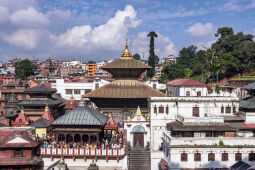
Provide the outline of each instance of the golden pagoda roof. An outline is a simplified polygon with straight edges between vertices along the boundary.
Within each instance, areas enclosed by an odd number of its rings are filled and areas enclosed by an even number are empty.
[[[93,98],[140,98],[159,97],[165,97],[167,96],[163,93],[159,91],[136,80],[116,80],[108,84],[103,86],[97,89],[92,91],[89,93],[84,95],[84,97]]]
[[[114,68],[135,68],[148,69],[152,68],[150,66],[140,61],[133,58],[131,53],[128,48],[127,42],[127,38],[124,52],[122,52],[122,54],[120,58],[116,59],[113,61],[101,67],[102,69],[106,69],[106,71],[109,67],[109,69]]]

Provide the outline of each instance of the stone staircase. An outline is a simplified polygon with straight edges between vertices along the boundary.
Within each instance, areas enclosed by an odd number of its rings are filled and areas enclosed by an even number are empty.
[[[143,148],[139,149],[133,149],[133,148],[129,150],[129,170],[150,170],[150,150],[147,150]]]

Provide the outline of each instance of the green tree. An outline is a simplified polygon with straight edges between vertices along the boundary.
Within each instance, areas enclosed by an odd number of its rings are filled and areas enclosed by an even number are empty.
[[[183,66],[177,63],[175,64],[168,65],[161,71],[168,76],[168,80],[170,80],[170,81],[175,79],[184,78],[185,76],[185,70]]]
[[[96,64],[96,62],[91,60],[90,61],[89,59],[88,64]]]
[[[216,51],[215,55],[220,59],[220,58],[224,58],[225,56],[230,54],[234,59],[234,61],[237,65],[237,69],[231,70],[233,74],[239,73],[243,74],[242,73],[251,69],[254,69],[255,53],[255,44],[254,39],[253,41],[254,36],[250,34],[243,34],[243,32],[240,32],[236,34],[235,35],[233,29],[228,27],[220,27],[222,28],[218,28],[218,32],[214,36],[219,37],[217,41],[216,42],[212,44],[212,48]]]
[[[137,60],[140,60],[140,55],[136,53],[136,54],[133,55],[133,58]]]
[[[25,59],[21,61],[16,63],[15,66],[15,71],[17,78],[20,78],[24,80],[28,78],[30,76],[34,75],[34,73],[36,70],[37,69],[35,65],[33,65],[31,61],[27,59]]]
[[[154,46],[154,38],[159,36],[156,34],[157,33],[153,31],[151,32],[146,36],[149,37],[150,37],[150,43],[149,48],[150,46],[149,52],[150,56],[149,54],[148,64],[153,68],[147,71],[147,76],[151,78],[152,77],[153,77],[155,73],[155,69],[156,63],[157,65],[159,61],[159,57],[155,55]]]

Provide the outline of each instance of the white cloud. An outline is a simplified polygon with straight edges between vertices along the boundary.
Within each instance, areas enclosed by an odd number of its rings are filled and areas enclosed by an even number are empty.
[[[48,31],[40,29],[21,29],[8,36],[4,36],[4,40],[10,44],[16,46],[20,48],[24,48],[26,50],[32,50],[36,48],[41,47],[41,45],[45,46],[48,44],[42,44],[41,42],[47,38],[50,34]],[[46,42],[49,42],[47,39]]]
[[[7,21],[8,23],[9,17],[9,12],[7,8],[0,6],[0,24],[6,24]]]
[[[28,7],[30,8],[24,10],[24,9],[19,10],[15,12],[10,16],[11,22],[15,25],[22,27],[29,28],[39,28],[47,26],[49,24],[49,20],[47,18],[44,14],[39,12],[32,7]]]
[[[129,28],[135,28],[141,22],[136,17],[136,12],[132,6],[127,5],[123,11],[117,11],[115,15],[107,21],[107,23],[94,28],[92,28],[88,25],[76,26],[68,30],[64,33],[59,36],[57,43],[58,47],[66,47],[70,46],[71,47],[78,48],[81,50],[92,50],[96,49],[105,50],[116,50],[120,49],[120,44],[123,44]]]
[[[193,25],[186,30],[184,31],[195,37],[205,37],[209,35],[214,33],[214,27],[212,23],[209,22],[205,24],[199,23],[197,23]]]
[[[233,1],[230,1],[226,3],[221,7],[220,6],[219,10],[224,11],[231,11],[240,12],[250,9],[255,8],[255,0],[252,0],[247,4],[242,3],[246,1],[235,0],[231,0]]]
[[[253,32],[255,35],[255,29],[254,27]]]

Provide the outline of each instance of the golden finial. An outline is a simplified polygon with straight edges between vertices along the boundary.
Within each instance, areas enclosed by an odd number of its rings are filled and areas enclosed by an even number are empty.
[[[49,110],[48,103],[46,103],[45,110],[46,111],[48,111]]]
[[[131,121],[131,117],[129,115],[127,121]]]
[[[126,42],[125,49],[121,56],[122,59],[132,59],[132,55],[131,54],[129,51],[128,46],[128,40],[126,37]]]
[[[137,108],[136,114],[134,115],[138,116],[142,116],[141,111],[139,105]]]
[[[24,108],[25,107],[21,106],[21,110],[22,108],[21,113],[24,113]]]

